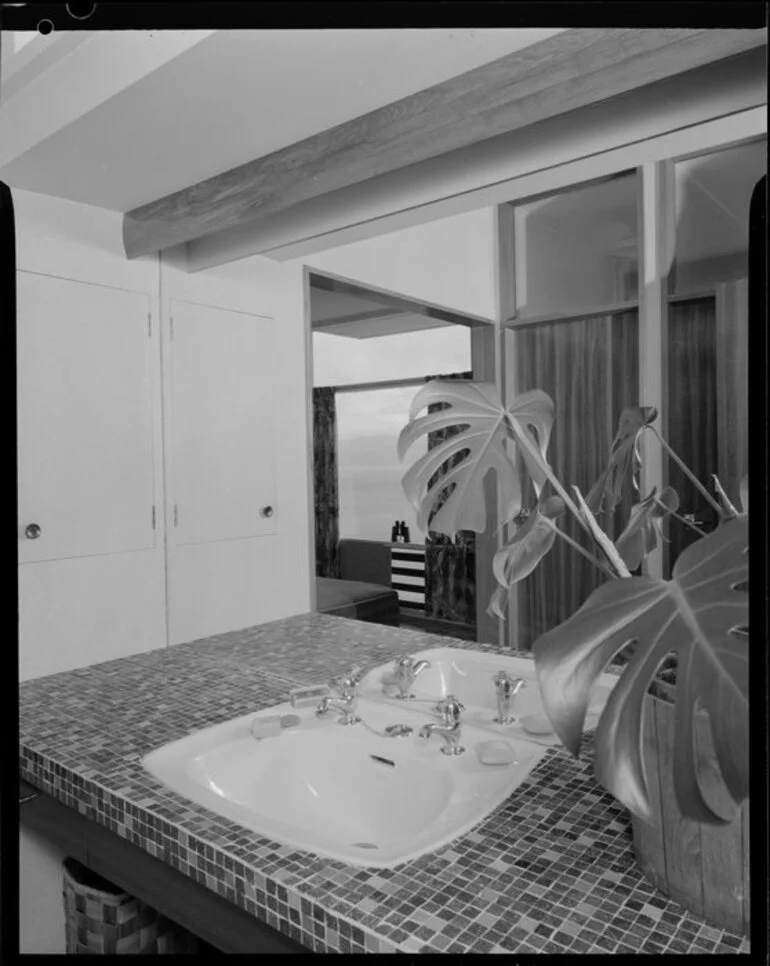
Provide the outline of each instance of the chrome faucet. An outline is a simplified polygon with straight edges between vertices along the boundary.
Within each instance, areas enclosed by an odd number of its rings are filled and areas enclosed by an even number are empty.
[[[520,689],[527,686],[524,678],[514,678],[506,672],[501,670],[492,678],[496,688],[496,694],[498,714],[494,720],[499,723],[504,724],[512,723],[515,719],[512,713],[514,700]]]
[[[361,718],[355,714],[358,699],[357,690],[362,673],[358,667],[354,667],[340,678],[337,682],[337,687],[339,691],[339,698],[326,696],[322,699],[316,709],[316,717],[322,717],[332,711],[340,711],[340,716],[337,720],[340,725],[349,726],[360,723]]]
[[[417,676],[424,670],[431,666],[429,661],[423,660],[415,662],[414,658],[408,654],[404,652],[395,660],[394,669],[395,682],[399,689],[399,693],[395,696],[400,699],[410,699],[415,696],[411,691],[412,686]]]
[[[459,743],[461,735],[461,726],[460,715],[464,708],[460,701],[453,695],[447,695],[439,704],[437,708],[443,715],[444,720],[440,723],[430,723],[422,727],[419,733],[420,738],[428,739],[435,734],[443,738],[444,743],[441,749],[442,753],[449,756],[456,756],[462,754],[465,749]]]

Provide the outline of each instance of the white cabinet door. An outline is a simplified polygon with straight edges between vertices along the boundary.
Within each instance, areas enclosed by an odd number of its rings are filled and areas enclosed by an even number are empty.
[[[20,271],[17,298],[19,557],[20,564],[147,549],[154,546],[152,400],[147,295]]]
[[[276,395],[274,340],[274,323],[271,318],[173,299],[171,303],[171,410],[170,497],[173,502],[173,520],[169,531],[174,545],[179,546],[254,537],[275,532],[280,508],[276,503],[275,458],[273,414],[281,399]]]

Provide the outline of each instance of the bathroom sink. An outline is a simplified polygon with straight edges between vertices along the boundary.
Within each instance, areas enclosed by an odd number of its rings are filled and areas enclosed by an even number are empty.
[[[477,650],[444,647],[413,652],[414,661],[427,660],[431,665],[415,678],[411,691],[415,697],[405,701],[395,698],[398,689],[386,683],[391,675],[393,663],[384,664],[368,672],[362,681],[359,693],[368,699],[423,710],[428,714],[438,700],[450,694],[456,695],[466,708],[462,718],[466,723],[495,732],[551,745],[559,742],[545,718],[533,661],[527,658],[487,653]],[[516,694],[513,704],[513,722],[507,725],[496,722],[497,712],[496,690],[493,678],[501,670],[526,680],[526,685]],[[599,676],[593,689],[585,723],[587,730],[595,726],[612,688],[617,680],[616,676],[606,673]]]
[[[480,758],[491,737],[488,732],[463,724],[461,742],[466,752],[453,758],[442,753],[443,739],[436,735],[427,739],[417,736],[421,726],[437,717],[415,710],[359,699],[357,712],[363,722],[346,728],[338,723],[335,716],[319,720],[312,708],[296,711],[287,703],[202,730],[153,751],[142,760],[147,771],[173,791],[276,842],[359,866],[391,867],[441,847],[478,823],[513,792],[548,749],[529,742],[507,738],[509,764],[483,764]],[[255,719],[284,714],[299,716],[299,723],[272,736],[255,740],[250,729]],[[400,737],[384,736],[385,727],[396,723],[411,726],[413,733]]]

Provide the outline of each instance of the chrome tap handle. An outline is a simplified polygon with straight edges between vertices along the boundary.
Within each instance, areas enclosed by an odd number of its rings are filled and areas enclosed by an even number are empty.
[[[354,682],[357,687],[360,684],[366,672],[360,665],[356,664],[349,669],[346,676]]]
[[[356,700],[355,696],[336,699],[327,696],[322,698],[315,712],[317,717],[322,718],[331,711],[337,711],[340,715],[337,720],[339,724],[348,726],[360,723],[361,719],[356,713]]]
[[[432,723],[424,725],[419,732],[419,738],[428,739],[434,735],[439,735],[442,739],[442,753],[451,757],[457,756],[463,753],[465,749],[460,745],[461,733],[461,727],[460,714],[465,708],[456,696],[448,695],[436,706],[441,710],[444,719],[442,723]]]
[[[394,663],[394,671],[398,679],[399,678],[410,676],[414,663],[414,658],[406,652],[402,652],[396,659]]]
[[[461,703],[457,697],[453,695],[448,695],[440,701],[436,707],[439,712],[443,716],[445,724],[449,725],[460,724],[461,712],[465,710],[465,706]]]
[[[520,689],[527,686],[524,678],[514,678],[506,672],[501,670],[494,676],[493,681],[495,685],[498,711],[495,721],[505,724],[512,723],[515,719],[512,713],[514,700]]]
[[[357,695],[357,690],[361,682],[363,674],[360,667],[356,665],[340,677],[336,682],[336,686],[343,700],[353,700]]]
[[[423,660],[417,661],[405,651],[396,658],[394,665],[395,682],[399,689],[398,697],[402,699],[412,698],[411,689],[415,679],[422,671],[430,667],[430,662]]]

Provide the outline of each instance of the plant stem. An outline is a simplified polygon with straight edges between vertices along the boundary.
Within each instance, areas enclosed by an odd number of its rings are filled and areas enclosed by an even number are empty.
[[[712,474],[713,481],[715,490],[718,496],[724,501],[725,509],[730,516],[736,518],[740,515],[738,510],[734,506],[727,496],[716,474]]]
[[[521,430],[515,418],[509,418],[509,424],[519,445],[524,449],[537,464],[544,473],[577,521],[586,531],[589,535],[593,536],[590,527],[554,473],[550,466],[541,455],[538,449],[533,446],[527,434]]]
[[[705,537],[708,534],[696,525],[674,511],[668,511],[669,515],[680,521],[680,522],[694,530],[701,536]]]
[[[648,425],[643,428],[649,429],[654,433],[663,447],[669,455],[677,464],[691,481],[708,502],[717,512],[721,518],[724,514],[722,509],[692,472],[673,450],[670,446],[660,434],[655,427]]]
[[[582,514],[593,536],[604,552],[610,562],[615,569],[619,577],[624,578],[632,576],[613,543],[607,535],[601,528],[586,503],[578,487],[573,485],[572,489],[576,496]]]
[[[564,532],[549,518],[544,518],[555,533],[604,573],[611,579],[615,579],[616,576],[608,566],[591,554],[571,537]]]

